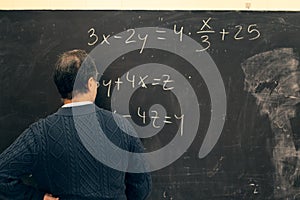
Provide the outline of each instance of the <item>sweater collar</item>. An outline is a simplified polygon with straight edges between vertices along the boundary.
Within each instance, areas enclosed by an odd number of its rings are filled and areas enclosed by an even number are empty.
[[[100,110],[100,108],[96,105],[93,102],[92,104],[88,104],[80,105],[73,107],[63,107],[59,108],[55,114],[58,115],[69,116],[80,115],[84,115],[94,113]]]
[[[72,107],[84,105],[89,104],[93,104],[93,102],[89,101],[83,101],[79,102],[74,102],[65,104],[62,106],[63,108],[66,107]]]

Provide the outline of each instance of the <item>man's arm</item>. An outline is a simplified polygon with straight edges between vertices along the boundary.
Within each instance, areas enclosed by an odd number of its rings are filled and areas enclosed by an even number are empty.
[[[126,192],[125,190],[126,194],[128,200],[143,200],[147,198],[151,192],[152,182],[150,174],[150,173],[143,172],[145,173],[129,173],[127,172],[125,176]],[[147,164],[142,155],[140,154],[140,157],[133,157],[129,159],[129,165],[137,165],[146,170],[146,164]],[[139,138],[137,138],[132,140],[132,145],[131,152],[139,153],[144,152],[144,148]]]
[[[125,177],[126,191],[125,190],[126,194],[128,200],[143,200],[147,198],[151,191],[151,178],[150,174],[146,173],[126,173]]]
[[[141,172],[143,168],[147,171],[147,164],[142,154],[144,151],[144,147],[135,130],[128,120],[118,115],[114,115],[114,120],[127,137],[128,145],[128,149],[125,149],[131,152],[140,153],[139,156],[129,155],[128,160],[128,168],[135,169],[133,168],[138,168],[138,171]],[[150,173],[133,173],[126,172],[125,177],[125,182],[126,188],[125,192],[128,200],[143,200],[147,198],[151,192],[152,182],[151,178]]]
[[[28,199],[37,200],[43,200],[45,193],[37,190],[33,187],[25,185],[21,179],[21,177],[31,174],[33,168],[37,161],[39,148],[39,143],[36,138],[30,127],[28,128],[17,138],[15,142],[6,149],[0,156],[0,199],[9,200],[16,200],[20,199],[24,200]]]

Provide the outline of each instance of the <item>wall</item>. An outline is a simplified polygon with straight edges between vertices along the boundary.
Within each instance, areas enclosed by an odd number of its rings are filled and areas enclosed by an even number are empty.
[[[281,10],[300,11],[300,1],[294,0],[284,0],[286,1],[278,0],[228,0],[224,1],[214,0],[205,1],[195,0],[153,0],[149,1],[133,0],[110,0],[106,1],[102,0],[35,0],[0,0],[0,9],[10,10],[11,9],[87,9],[100,10],[105,9],[114,10],[118,9],[125,10]]]

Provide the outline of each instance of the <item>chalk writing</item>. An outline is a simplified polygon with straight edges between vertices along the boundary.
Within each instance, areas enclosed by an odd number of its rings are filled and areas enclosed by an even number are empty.
[[[260,32],[255,28],[252,29],[252,27],[256,27],[258,25],[254,24],[251,24],[249,25],[247,31],[248,29],[248,33],[256,33],[256,36],[252,38],[248,39],[251,40],[255,40],[259,38],[260,36]]]
[[[207,34],[215,33],[214,29],[213,31],[210,25],[209,24],[209,20],[210,22],[211,18],[206,19],[208,20],[202,20],[203,24],[200,30],[201,31],[197,31],[197,34],[205,34],[201,36],[201,41],[204,46],[204,48],[199,50],[197,49],[196,48],[196,52],[206,51],[209,47],[210,49],[211,44],[209,40],[209,35]]]
[[[202,41],[201,42],[206,45],[206,47],[200,50],[196,49],[196,52],[199,52],[207,50],[209,47],[210,49],[211,44],[209,40],[209,36],[208,35],[204,35],[202,36],[201,37]]]
[[[138,85],[141,85],[141,87],[146,88],[147,88],[146,83],[145,85],[145,80],[150,76],[147,75],[143,77],[139,76],[140,81],[139,81]]]
[[[88,45],[92,46],[93,45],[97,43],[98,39],[98,37],[95,33],[95,30],[96,29],[92,28],[87,32],[90,33],[91,33],[89,37],[92,38],[94,37],[95,38],[93,42],[88,42]]]
[[[131,32],[131,33],[127,39],[125,40],[125,44],[133,43],[137,41],[135,40],[131,40],[135,33],[135,29],[128,29],[127,32]]]
[[[105,80],[103,80],[103,85],[104,87],[108,87],[107,92],[107,97],[110,97],[111,90],[111,86],[112,80],[110,80],[106,83],[105,84]]]
[[[161,40],[166,40],[166,38],[161,36],[163,35],[161,34],[165,34],[167,32],[163,30],[156,30],[156,33],[160,35],[156,37],[158,38],[156,39]]]
[[[221,37],[223,42],[225,40],[225,36],[229,34],[229,32],[225,31],[224,27],[222,30],[222,32],[218,32],[222,35]]]
[[[132,75],[132,79],[129,78],[129,73],[130,72],[126,73],[126,80],[131,83],[132,83],[132,88],[136,87],[135,86],[135,75]]]
[[[256,23],[250,24],[243,24],[245,25],[238,24],[231,27],[220,27],[220,29],[215,29],[214,28],[211,23],[214,20],[210,17],[202,20],[201,28],[196,31],[196,35],[200,35],[200,39],[194,39],[202,45],[203,49],[195,49],[196,52],[202,52],[208,50],[213,44],[210,37],[213,34],[218,33],[221,37],[221,41],[225,41],[227,37],[231,37],[237,41],[246,40],[253,41],[258,39],[261,35]],[[141,43],[141,47],[139,53],[142,54],[147,44],[148,39],[150,36],[154,38],[159,41],[166,42],[168,38],[167,32],[161,28],[157,27],[157,30],[153,33],[149,35],[149,33],[137,33],[136,29],[131,28],[125,31],[128,32],[128,36],[123,37],[119,35],[112,36],[109,34],[102,34],[102,40],[99,45],[110,45],[109,40],[111,36],[114,39],[124,39],[124,44],[129,45],[132,43]],[[99,37],[96,32],[95,28],[90,28],[88,32],[91,39],[88,43],[89,47],[95,45],[99,42]],[[178,39],[182,43],[184,36],[183,38],[185,28],[182,26],[178,27],[176,23],[173,26],[173,33],[179,36]],[[186,34],[190,36],[193,34],[188,29]],[[219,30],[219,32],[214,31]]]
[[[146,43],[148,36],[148,34],[147,34],[143,37],[142,38],[140,34],[139,34],[138,35],[139,40],[143,41],[142,47],[141,48],[140,53],[142,53]]]
[[[243,28],[241,25],[238,25],[234,27],[238,29],[239,30],[235,33],[234,38],[236,40],[240,40],[244,38],[243,36],[239,36],[239,35],[241,32]]]
[[[226,28],[222,27],[218,33],[219,33],[221,37],[221,41],[225,41],[228,36],[232,35],[233,39],[237,41],[246,40],[246,39],[251,41],[256,40],[261,36],[261,34],[256,24],[242,25],[238,24],[231,28],[230,27]],[[196,52],[202,52],[208,50],[212,45],[210,38],[211,35],[216,33],[213,27],[210,23],[212,20],[211,16],[207,19],[202,20],[202,25],[200,29],[195,33],[200,35],[200,40],[197,42],[200,42],[203,48],[201,49],[195,49]],[[148,41],[148,37],[154,35],[136,33],[136,30],[131,28],[126,31],[130,34],[124,38],[118,35],[111,36],[115,39],[124,39],[124,44],[128,45],[132,43],[141,42],[140,55],[144,50]],[[96,32],[95,28],[90,28],[88,32],[89,36],[92,40],[87,43],[90,46],[96,45],[99,41],[99,37]],[[166,41],[168,38],[165,30],[157,28],[154,37],[158,40],[162,41]],[[181,43],[183,41],[184,27],[182,26],[179,28],[176,23],[173,26],[173,33],[179,36],[178,39]],[[102,40],[99,45],[110,45],[109,39],[111,34],[102,34]],[[193,35],[189,30],[186,34]],[[233,31],[227,31],[233,28]]]
[[[118,92],[121,88],[121,85],[125,82],[131,83],[131,87],[134,89],[136,87],[140,87],[146,89],[148,88],[146,83],[147,83],[150,78],[150,84],[153,86],[161,85],[163,90],[165,91],[169,91],[174,89],[174,85],[175,81],[172,79],[170,75],[166,74],[162,74],[161,77],[149,77],[149,75],[141,76],[137,76],[128,72],[127,72],[125,77],[123,81],[122,78],[118,77],[115,81],[111,80],[104,80],[99,84],[102,86],[106,88],[107,88],[107,97],[111,97],[112,88],[112,84],[114,83]]]
[[[177,26],[175,23],[174,28],[174,33],[179,35],[180,39],[180,41],[182,41],[183,33],[183,28],[182,26],[178,32],[177,30]]]
[[[183,136],[184,116],[184,114],[178,116],[175,114],[171,116],[165,115],[163,115],[156,110],[150,110],[149,113],[149,117],[151,120],[151,126],[156,129],[159,129],[163,125],[175,123],[176,121],[179,121],[180,135]],[[139,106],[134,114],[135,115],[127,114],[121,114],[122,117],[126,118],[130,118],[137,117],[142,120],[142,124],[146,125],[146,118],[147,120],[146,112]],[[116,109],[112,112],[117,113]],[[173,118],[173,122],[172,120]]]
[[[101,45],[105,43],[109,45],[111,44],[108,42],[108,37],[109,39],[110,35],[105,36],[105,34],[102,35],[103,39],[101,43]]]
[[[182,137],[183,134],[183,124],[184,118],[184,114],[183,114],[180,116],[174,115],[176,119],[177,119],[181,120],[180,131]]]

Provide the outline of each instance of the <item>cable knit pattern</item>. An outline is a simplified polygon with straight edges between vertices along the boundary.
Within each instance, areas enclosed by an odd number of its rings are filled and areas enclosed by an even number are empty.
[[[87,150],[82,143],[76,129],[84,132],[84,134],[89,134],[93,129],[92,117],[96,116],[105,135],[115,144],[128,151],[139,152],[143,152],[143,147],[138,139],[124,133],[114,121],[113,114],[94,105],[77,106],[78,112],[74,113],[71,108],[61,108],[55,113],[33,124],[20,135],[15,142],[0,155],[0,199],[9,200],[27,199],[42,200],[45,193],[50,193],[58,197],[62,200],[133,200],[146,199],[150,192],[151,188],[151,179],[149,173],[127,173],[118,171],[108,167],[95,159]],[[37,188],[26,185],[21,181],[21,177],[32,175],[37,184]],[[74,118],[80,122],[80,126],[75,128],[74,122]],[[127,122],[123,119],[122,126],[126,127]],[[110,155],[105,155],[109,158]]]

